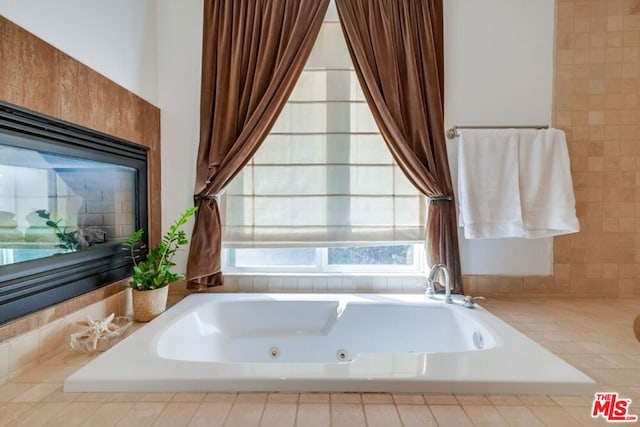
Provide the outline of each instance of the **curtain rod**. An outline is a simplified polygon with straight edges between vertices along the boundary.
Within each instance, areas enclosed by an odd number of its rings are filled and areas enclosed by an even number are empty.
[[[454,126],[446,131],[446,136],[449,140],[460,136],[458,130],[461,129],[547,129],[550,127],[547,125],[539,125],[517,126],[458,126],[454,125]]]

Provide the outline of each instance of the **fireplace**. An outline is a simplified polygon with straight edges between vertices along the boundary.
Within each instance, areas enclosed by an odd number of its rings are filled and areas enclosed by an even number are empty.
[[[147,233],[147,149],[124,140],[36,113],[10,104],[0,102],[0,324],[9,321],[130,276],[131,264],[120,244],[135,230],[141,228]]]

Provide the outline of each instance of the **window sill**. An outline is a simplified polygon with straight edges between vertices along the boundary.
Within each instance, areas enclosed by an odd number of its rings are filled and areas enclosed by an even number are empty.
[[[227,271],[222,273],[227,277],[253,277],[257,276],[266,277],[309,277],[313,278],[322,277],[388,277],[400,277],[404,278],[409,277],[424,277],[426,273],[417,271],[407,272],[403,272],[399,271],[395,272],[283,272],[265,271],[261,272],[255,271],[250,272],[242,271]]]

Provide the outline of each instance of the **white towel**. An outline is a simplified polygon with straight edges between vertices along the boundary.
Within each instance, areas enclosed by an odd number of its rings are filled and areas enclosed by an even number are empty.
[[[518,170],[518,143],[517,134],[511,130],[479,130],[477,131],[460,131],[458,155],[458,184],[459,224],[464,227],[464,236],[470,239],[512,237],[524,237],[519,189]]]
[[[580,229],[575,213],[575,201],[571,179],[569,159],[564,132],[556,129],[542,130],[524,130],[506,129],[502,130],[485,130],[461,131],[458,155],[458,182],[459,224],[464,227],[464,236],[469,239],[514,237],[537,238],[576,232]]]
[[[579,232],[579,224],[575,210],[575,200],[570,169],[570,161],[564,132],[557,129],[525,130],[519,132],[519,155],[520,191],[525,237],[530,238],[537,238]]]

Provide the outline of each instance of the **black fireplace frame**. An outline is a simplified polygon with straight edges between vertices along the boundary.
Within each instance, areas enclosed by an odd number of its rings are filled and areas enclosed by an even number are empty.
[[[0,324],[4,323],[35,312],[130,276],[133,265],[119,245],[106,245],[88,250],[50,256],[0,267]],[[0,101],[0,133],[3,137],[2,144],[88,160],[106,162],[136,169],[135,200],[135,213],[136,229],[143,229],[148,237],[148,208],[147,204],[148,184],[147,168],[149,153],[146,147],[100,132],[57,119],[7,103]]]

